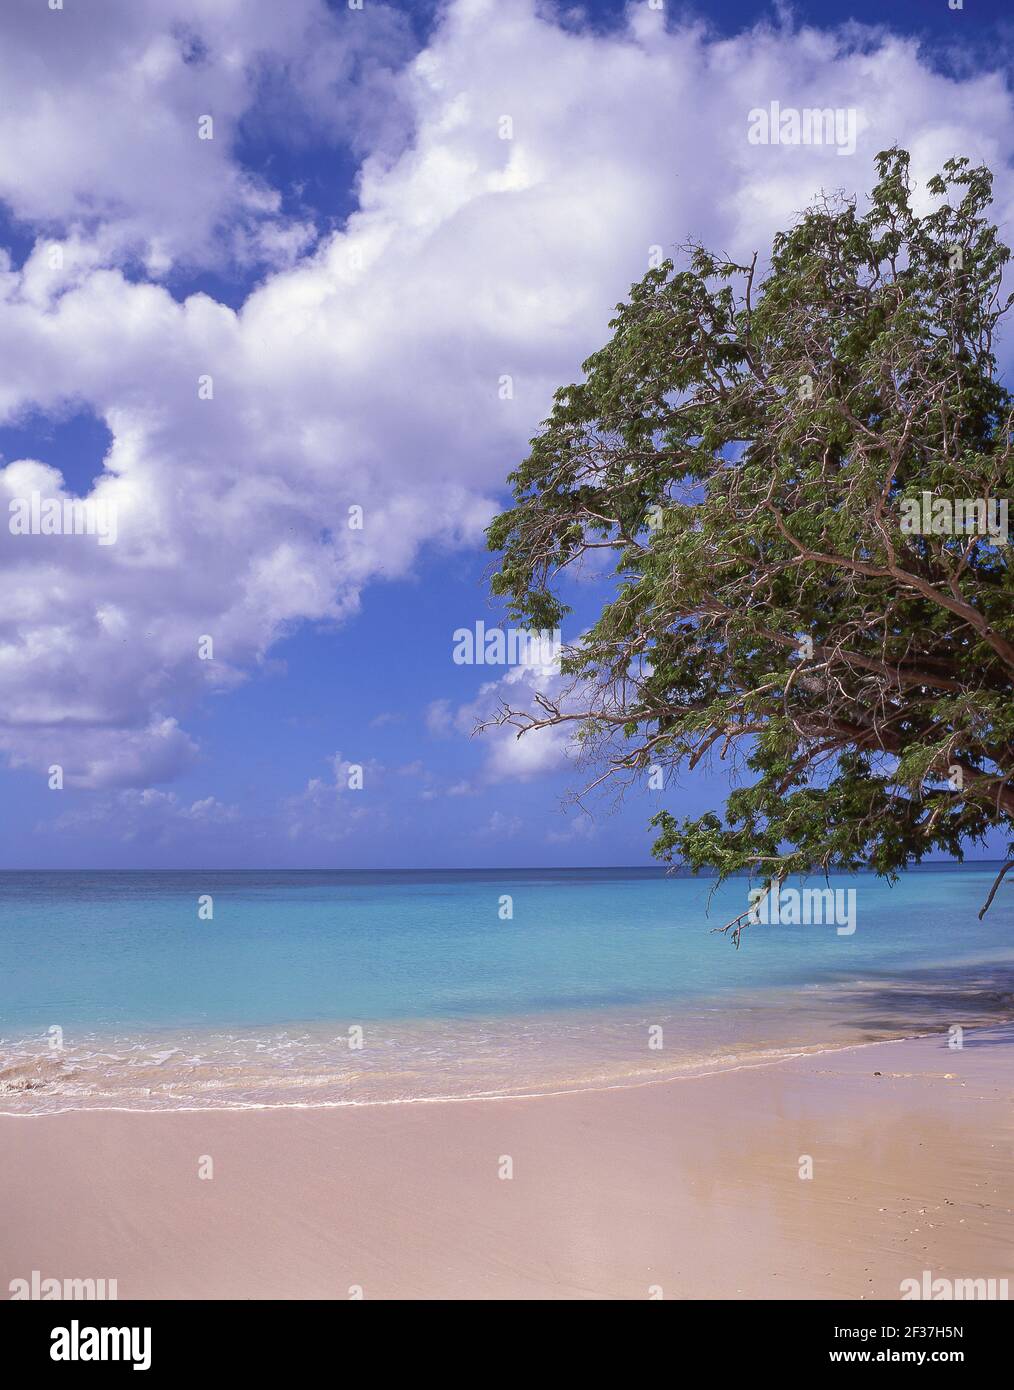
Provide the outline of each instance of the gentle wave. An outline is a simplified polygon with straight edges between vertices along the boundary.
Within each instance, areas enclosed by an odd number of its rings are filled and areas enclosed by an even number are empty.
[[[945,1035],[951,1026],[1007,1022],[1014,1017],[1014,997],[1006,974],[1001,981],[987,973],[966,982],[956,995],[953,986],[919,980],[885,987],[882,981],[856,981],[844,986],[761,993],[674,1010],[596,1010],[484,1020],[435,1020],[366,1024],[360,1049],[349,1046],[349,1034],[332,1024],[294,1025],[288,1028],[189,1031],[67,1037],[61,1050],[50,1048],[43,1038],[0,1043],[0,1114],[30,1115],[77,1109],[159,1110],[312,1107],[502,1098],[641,1084],[777,1062],[798,1055],[935,1032]]]

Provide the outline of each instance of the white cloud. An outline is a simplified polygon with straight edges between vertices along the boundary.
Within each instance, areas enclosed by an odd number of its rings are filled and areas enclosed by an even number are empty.
[[[561,844],[576,843],[594,838],[598,828],[597,824],[591,815],[584,811],[579,811],[569,820],[565,829],[548,831],[546,837],[549,842]]]
[[[387,711],[383,711],[370,720],[370,728],[382,728],[387,726],[400,724],[404,722],[405,716],[395,712]]]
[[[407,54],[408,26],[394,10],[371,2],[369,15],[329,11],[323,0],[218,0],[117,0],[97,6],[69,3],[59,12],[33,0],[14,0],[3,9],[0,71],[5,103],[0,120],[0,196],[18,219],[59,235],[77,226],[91,232],[91,253],[107,265],[126,255],[137,255],[150,274],[162,274],[180,260],[192,265],[220,265],[230,260],[289,264],[315,234],[305,219],[283,215],[279,188],[238,164],[234,154],[244,135],[256,137],[268,126],[276,143],[289,144],[313,137],[336,141],[349,127],[388,140],[399,110],[390,70]],[[199,121],[212,119],[209,138],[199,138]]]
[[[517,729],[508,725],[498,726],[491,722],[506,707],[524,710],[534,710],[537,691],[558,701],[563,709],[574,707],[573,681],[560,676],[558,652],[555,663],[543,664],[539,659],[508,668],[498,678],[483,683],[474,699],[453,709],[448,701],[440,701],[442,728],[470,738],[481,727],[481,743],[484,754],[482,778],[486,784],[510,780],[525,781],[561,769],[576,759],[579,751],[575,738],[576,726],[569,724],[527,731],[519,738]]]
[[[507,815],[499,811],[495,811],[481,827],[473,833],[479,838],[488,838],[500,840],[512,838],[518,834],[523,827],[524,823],[520,817]]]
[[[281,817],[285,832],[290,840],[315,839],[326,842],[335,842],[346,838],[369,821],[379,825],[384,819],[384,813],[368,803],[368,792],[372,791],[385,772],[383,766],[375,761],[356,763],[337,752],[328,760],[330,778],[311,778],[302,792],[284,800],[281,807]]]
[[[447,698],[441,698],[430,703],[427,707],[425,713],[425,723],[428,731],[435,737],[447,737],[453,730],[453,717],[451,703]]]
[[[211,796],[186,804],[175,793],[149,787],[142,789],[131,788],[93,799],[88,805],[63,813],[41,829],[78,833],[96,827],[124,842],[130,842],[143,836],[146,842],[167,843],[211,826],[220,826],[238,823],[240,818],[238,809]]]

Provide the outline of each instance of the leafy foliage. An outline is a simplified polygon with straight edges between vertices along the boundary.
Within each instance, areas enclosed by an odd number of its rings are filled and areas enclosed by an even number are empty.
[[[520,732],[573,721],[616,776],[640,776],[657,764],[669,779],[707,755],[732,759],[737,780],[723,813],[680,820],[667,809],[654,817],[656,855],[726,874],[756,868],[768,878],[867,864],[887,876],[936,848],[953,854],[997,824],[1014,830],[1014,613],[1009,548],[990,533],[920,534],[904,529],[905,501],[978,499],[995,504],[1010,496],[1012,399],[997,377],[993,334],[1010,301],[1001,299],[1001,277],[1009,255],[988,219],[991,173],[954,158],[928,186],[932,210],[914,211],[907,153],[896,148],[878,155],[878,182],[862,215],[853,199],[824,198],[775,240],[765,275],[691,245],[682,270],[669,260],[636,283],[613,319],[610,341],[584,364],[584,380],[557,391],[554,408],[512,479],[514,505],[491,523],[488,544],[501,555],[492,588],[509,599],[511,617],[533,627],[555,627],[566,610],[553,588],[560,572],[597,550],[615,553],[617,588],[589,634],[567,652],[568,698],[540,697],[536,714],[504,707],[499,719]]]

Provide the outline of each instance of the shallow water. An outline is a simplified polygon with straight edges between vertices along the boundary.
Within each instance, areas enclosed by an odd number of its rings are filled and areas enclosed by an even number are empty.
[[[870,875],[832,878],[830,886],[855,891],[854,933],[830,925],[749,927],[739,951],[713,929],[746,907],[746,880],[728,882],[707,902],[714,883],[641,870],[434,873],[0,874],[0,1111],[22,1114],[94,1106],[138,1108],[370,1103],[616,1085],[759,1063],[792,1053],[1014,1017],[1014,894],[1002,888],[984,924],[976,919],[996,867],[915,870],[892,887]],[[213,898],[213,920],[198,918],[198,899]],[[513,917],[501,919],[503,897],[510,896]]]

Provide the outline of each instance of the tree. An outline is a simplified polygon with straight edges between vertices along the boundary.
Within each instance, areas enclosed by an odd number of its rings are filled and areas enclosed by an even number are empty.
[[[788,875],[868,866],[888,878],[936,848],[956,856],[995,825],[1014,833],[1014,613],[1006,520],[1011,481],[1012,398],[998,379],[993,336],[1011,300],[1000,295],[1008,252],[985,214],[991,200],[991,173],[954,158],[927,184],[931,210],[914,211],[907,153],[895,147],[878,155],[878,180],[863,214],[853,198],[824,196],[775,240],[765,274],[692,245],[636,283],[611,322],[612,338],[583,365],[584,381],[564,387],[512,482],[514,505],[490,524],[488,545],[501,556],[491,584],[516,620],[534,628],[555,627],[567,610],[553,589],[557,576],[593,552],[615,552],[616,590],[591,630],[566,650],[564,696],[537,695],[534,713],[503,706],[496,721],[519,732],[568,723],[610,777],[640,777],[656,765],[668,782],[706,757],[729,758],[735,777],[723,813],[680,820],[667,809],[654,817],[656,856],[726,875],[746,869],[776,884]],[[738,945],[746,914],[725,927]]]

